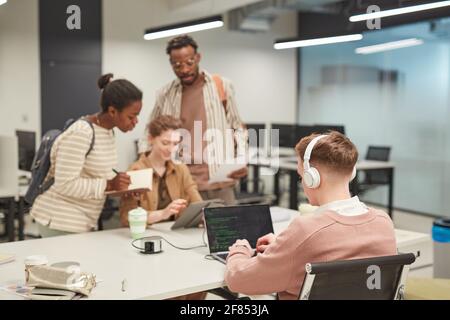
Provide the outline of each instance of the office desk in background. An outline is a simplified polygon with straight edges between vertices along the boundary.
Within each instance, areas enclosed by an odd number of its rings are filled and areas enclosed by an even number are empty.
[[[102,281],[93,290],[89,299],[165,299],[187,294],[221,287],[225,285],[224,280],[225,265],[215,260],[204,259],[209,252],[206,247],[186,251],[178,250],[163,242],[163,253],[151,255],[143,255],[131,246],[130,230],[123,228],[113,230],[10,243],[0,244],[0,252],[16,254],[16,261],[0,265],[0,285],[13,280],[24,280],[24,260],[26,256],[39,254],[46,255],[51,263],[62,261],[76,261],[80,263],[82,271],[94,273]],[[396,230],[398,249],[402,252],[413,252],[420,251],[420,256],[411,267],[411,271],[432,265],[432,243],[429,235],[401,230]],[[155,224],[146,231],[147,236],[159,235],[178,246],[188,247],[202,244],[203,229],[186,229],[178,231],[169,230],[173,222]],[[274,216],[274,233],[279,233],[287,227],[291,220],[299,214],[295,211],[281,208],[271,208],[272,213],[277,212]],[[21,299],[21,297],[0,291],[0,299]],[[120,286],[125,278],[127,282],[127,290],[123,293]],[[276,217],[287,218],[280,221]]]
[[[25,203],[24,196],[28,188],[28,184],[24,184],[20,181],[20,177],[25,176],[28,180],[31,176],[30,172],[19,171],[19,175],[14,190],[2,190],[0,187],[0,200],[2,200],[8,204],[8,208],[4,210],[5,218],[5,234],[8,241],[15,241],[16,237],[14,221],[16,217],[18,221],[18,240],[24,240],[25,236],[24,233],[25,223],[24,219],[25,213]]]
[[[298,183],[300,178],[297,172],[297,156],[291,156],[281,157],[277,160],[262,157],[251,159],[248,165],[253,166],[253,176],[254,184],[253,188],[254,192],[258,192],[259,169],[262,167],[278,169],[274,175],[274,192],[276,199],[274,204],[279,205],[280,194],[280,190],[279,186],[280,182],[280,176],[282,172],[287,172],[290,178],[289,195],[289,208],[297,211],[298,205]],[[394,173],[395,166],[393,162],[374,161],[365,160],[357,162],[356,167],[357,171],[386,170],[388,177],[388,189],[387,210],[390,217],[392,218],[393,210]],[[354,189],[353,184],[350,189]]]
[[[16,199],[17,195],[4,190],[0,190],[0,204],[3,209],[2,211],[4,215],[5,224],[4,227],[5,231],[2,236],[6,236],[9,241],[15,241],[15,228],[14,223],[16,212]]]

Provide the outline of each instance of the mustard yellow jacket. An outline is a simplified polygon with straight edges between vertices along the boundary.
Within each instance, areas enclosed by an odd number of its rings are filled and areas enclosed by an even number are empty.
[[[168,192],[172,200],[180,199],[184,199],[188,201],[188,203],[202,201],[196,184],[193,180],[187,166],[183,164],[176,164],[171,161],[168,161],[167,165],[165,178]],[[158,177],[153,174],[152,190],[148,192],[144,193],[140,196],[141,207],[146,210],[150,214],[157,209],[159,196],[158,193],[159,181]],[[122,197],[120,205],[120,218],[122,226],[128,226],[128,212],[138,206],[137,200],[131,197]],[[138,170],[152,168],[151,164],[147,157],[142,157],[130,166],[129,170]]]

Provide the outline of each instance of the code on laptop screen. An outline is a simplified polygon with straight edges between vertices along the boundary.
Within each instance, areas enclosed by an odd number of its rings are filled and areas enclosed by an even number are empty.
[[[250,206],[220,207],[216,208],[205,208],[204,211],[210,251],[212,253],[223,251],[228,251],[228,247],[232,245],[238,239],[247,239],[252,247],[255,248],[257,239],[266,234],[273,233],[273,226],[269,206],[265,205],[252,205]]]

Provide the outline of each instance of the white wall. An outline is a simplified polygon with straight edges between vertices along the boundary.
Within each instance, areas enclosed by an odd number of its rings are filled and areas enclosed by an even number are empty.
[[[294,36],[296,31],[296,14],[288,14],[276,21],[271,34],[252,34],[228,31],[226,27],[192,34],[199,44],[203,58],[200,66],[211,72],[220,74],[231,79],[235,86],[239,110],[244,121],[249,122],[295,122],[297,88],[296,87],[296,50],[279,51],[273,50],[273,41],[278,38]],[[125,77],[141,88],[144,93],[144,107],[138,127],[131,133],[117,135],[119,150],[119,166],[122,170],[133,160],[134,148],[132,141],[142,134],[149,115],[153,107],[155,91],[174,78],[165,50],[167,39],[148,41],[143,40],[144,30],[151,27],[196,18],[194,14],[187,16],[186,10],[169,12],[168,4],[164,1],[132,0],[125,7],[122,0],[108,0],[103,3],[103,72],[112,72],[119,77]],[[200,17],[218,13],[213,5],[210,12],[197,13]]]
[[[217,73],[227,77],[233,81],[237,93],[238,105],[242,118],[247,122],[294,122],[296,105],[296,50],[277,51],[272,48],[274,39],[294,36],[296,31],[296,15],[293,13],[284,15],[275,22],[273,30],[270,34],[253,34],[228,31],[226,27],[219,29],[195,33],[194,38],[198,41],[203,58],[201,66],[213,73]],[[223,2],[213,1],[206,11],[200,11],[195,7],[175,7],[165,0],[130,0],[125,7],[122,0],[108,0],[103,2],[103,72],[114,72],[117,77],[123,77],[132,81],[144,91],[144,109],[140,118],[141,122],[132,134],[117,134],[120,168],[124,170],[133,159],[134,149],[133,140],[141,135],[148,117],[153,107],[155,91],[174,78],[165,51],[167,39],[152,41],[143,40],[144,30],[150,27],[221,13],[225,10],[237,6],[236,2]],[[13,0],[0,7],[0,111],[2,116],[0,122],[0,135],[13,135],[16,129],[36,131],[38,138],[41,133],[40,122],[40,78],[38,0]],[[255,2],[255,0],[244,0],[239,5]]]
[[[40,84],[38,24],[38,0],[14,0],[8,2],[0,7],[0,123],[0,135],[15,135],[15,130],[20,129],[32,131],[36,131],[38,136],[40,135]]]

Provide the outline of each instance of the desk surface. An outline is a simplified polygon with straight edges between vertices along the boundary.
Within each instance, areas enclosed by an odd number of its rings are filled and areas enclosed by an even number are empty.
[[[62,261],[78,261],[83,271],[94,273],[101,282],[94,289],[89,299],[163,299],[181,295],[220,287],[224,285],[224,277],[225,265],[217,261],[204,259],[209,252],[206,247],[185,251],[178,250],[163,242],[163,252],[155,255],[142,255],[132,248],[129,230],[124,228],[112,230],[42,239],[0,244],[0,252],[16,254],[16,261],[0,265],[0,285],[13,280],[22,280],[24,276],[24,260],[26,256],[39,254],[46,255],[51,263]],[[202,245],[203,229],[186,229],[179,231],[170,230],[171,223],[156,224],[147,230],[147,235],[161,235],[175,245],[186,247]],[[429,235],[400,230],[396,230],[398,247],[417,241],[429,241]],[[275,233],[279,233],[286,228],[292,218],[298,215],[296,211],[279,208],[271,208],[289,220],[273,222]],[[0,299],[17,299],[21,297],[0,291]],[[127,292],[121,292],[121,282],[127,279]]]
[[[406,287],[405,296],[406,300],[450,300],[450,279],[437,279],[421,278],[409,277],[406,283]]]

